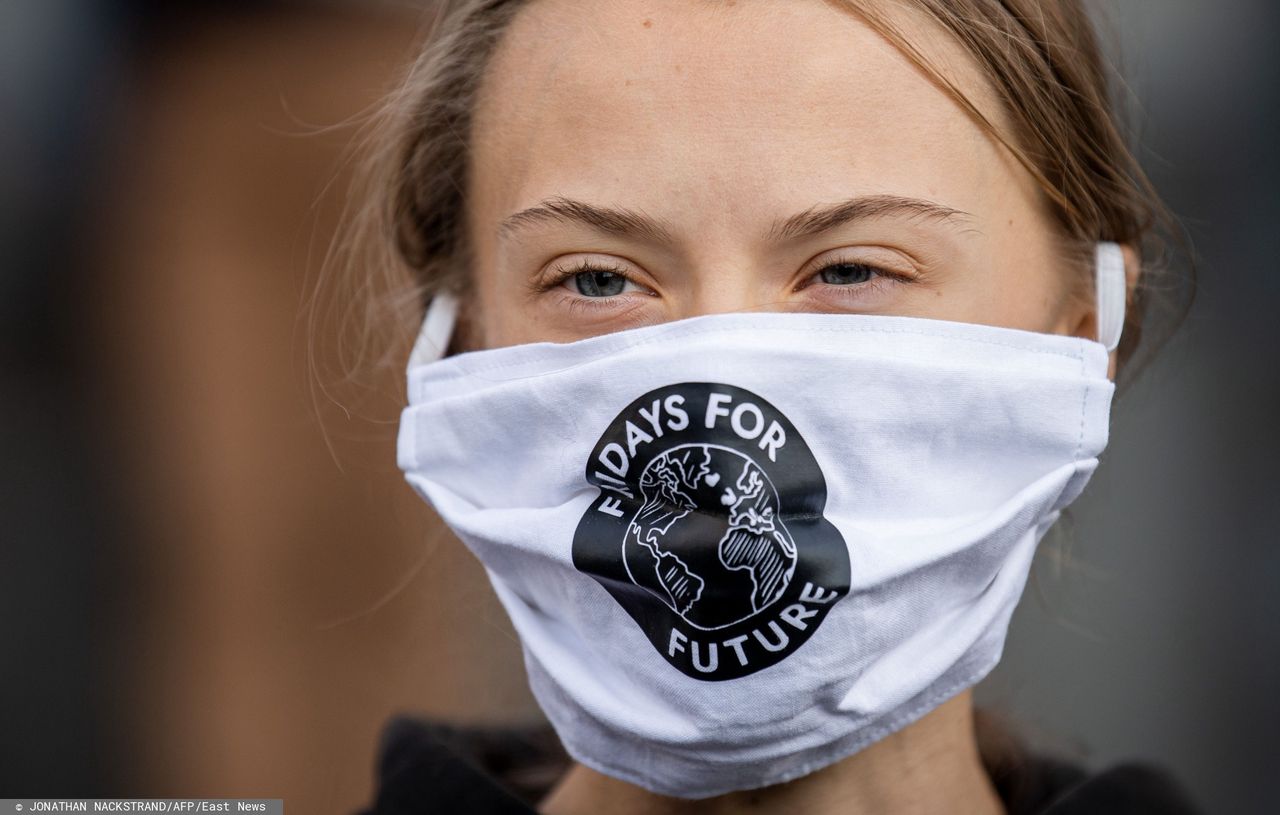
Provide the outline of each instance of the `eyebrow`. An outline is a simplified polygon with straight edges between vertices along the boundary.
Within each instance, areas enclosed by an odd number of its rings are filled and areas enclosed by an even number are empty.
[[[784,220],[776,221],[765,235],[766,240],[778,243],[812,236],[857,220],[890,216],[905,216],[946,222],[972,219],[971,214],[930,201],[894,195],[881,194],[856,197],[832,204],[817,205]],[[580,223],[604,233],[621,236],[636,236],[658,243],[673,243],[672,230],[669,223],[632,209],[600,206],[560,196],[553,196],[505,218],[499,226],[499,236],[506,237],[526,226],[546,222]]]
[[[830,205],[817,205],[782,222],[776,222],[766,237],[772,241],[779,242],[812,236],[853,221],[878,217],[899,216],[946,222],[971,220],[972,216],[968,213],[930,201],[893,195],[872,195],[853,198]]]
[[[575,222],[583,224],[605,233],[623,236],[638,236],[656,243],[670,243],[674,242],[669,224],[638,211],[629,209],[599,206],[556,195],[508,217],[499,225],[499,234],[504,237],[527,225],[550,221]]]

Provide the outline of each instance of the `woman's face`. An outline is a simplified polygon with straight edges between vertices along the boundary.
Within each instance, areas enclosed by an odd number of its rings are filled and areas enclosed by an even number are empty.
[[[485,74],[473,121],[468,220],[478,301],[471,336],[481,347],[568,340],[702,314],[752,309],[865,313],[927,317],[1083,336],[1094,329],[1092,309],[1080,295],[1079,271],[1070,269],[1031,176],[903,55],[857,18],[823,3],[535,0],[517,14]],[[901,20],[906,32],[999,127],[1005,121],[990,89],[946,36],[923,20]]]

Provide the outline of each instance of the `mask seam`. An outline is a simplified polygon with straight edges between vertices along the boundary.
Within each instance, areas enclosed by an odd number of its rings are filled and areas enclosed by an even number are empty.
[[[1076,449],[1073,455],[1073,460],[1078,462],[1082,451],[1086,433],[1087,405],[1092,387],[1085,387],[1083,391],[1080,415],[1080,421],[1079,434]],[[1081,356],[1080,363],[1081,361],[1080,375],[1084,378],[1085,372],[1084,360]]]
[[[780,326],[736,327],[727,329],[718,325],[674,335],[677,340],[714,333],[739,333],[784,332],[852,334],[897,334],[935,338],[951,341],[960,341],[972,344],[1009,348],[1030,353],[1057,356],[1079,361],[1083,372],[1085,357],[1083,348],[1074,352],[1028,348],[1023,345],[973,337],[949,336],[944,332],[918,330],[859,327],[816,327],[801,329]],[[649,345],[673,338],[671,331],[660,335],[601,348],[598,353],[555,370],[567,370],[598,360],[602,354],[615,353]],[[529,363],[530,359],[520,359],[504,363],[473,366],[468,370],[460,370],[464,364],[459,357],[453,357],[457,370],[450,372],[460,376],[496,371]],[[436,363],[427,363],[413,370],[420,371]],[[422,384],[420,377],[417,384]]]

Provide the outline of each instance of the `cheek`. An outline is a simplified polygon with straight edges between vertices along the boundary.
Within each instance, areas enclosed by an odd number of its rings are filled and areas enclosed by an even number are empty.
[[[1061,275],[1052,259],[1038,258],[1018,265],[1005,265],[991,270],[980,290],[978,299],[971,304],[971,308],[981,313],[981,318],[973,321],[1014,328],[1042,332],[1052,332],[1059,321],[1068,299]]]
[[[1065,316],[1076,303],[1074,282],[1070,277],[1063,247],[1054,230],[1054,226],[1029,206],[993,214],[982,254],[985,259],[981,265],[967,270],[964,284],[956,287],[957,306],[967,313],[954,319],[1045,333],[1058,333]]]
[[[943,262],[934,282],[905,292],[900,305],[887,312],[926,318],[981,324],[1047,333],[1060,333],[1059,328],[1074,302],[1061,269],[1062,261],[1044,252],[1029,252],[1003,247],[987,245],[965,257]]]
[[[490,286],[485,286],[481,290],[477,299],[474,317],[476,328],[475,335],[482,348],[496,348],[528,342],[536,341],[536,330],[524,310],[500,295]]]
[[[555,325],[549,325],[539,317],[538,310],[530,308],[527,293],[521,283],[498,279],[491,266],[476,272],[475,298],[471,319],[475,325],[472,335],[481,348],[495,348],[540,341],[554,341],[558,339]]]
[[[1021,258],[1020,262],[1005,264],[999,274],[1004,295],[999,302],[1003,310],[1004,326],[1048,333],[1061,333],[1061,328],[1076,304],[1075,289],[1069,277],[1063,248],[1051,237],[1041,235],[1039,242],[1024,241],[1024,251],[1011,251],[1005,257]]]
[[[1022,263],[1004,265],[993,273],[994,288],[988,306],[992,318],[988,322],[1006,327],[1043,333],[1054,333],[1068,301],[1067,292],[1060,267],[1062,259],[1040,254],[1026,258]]]

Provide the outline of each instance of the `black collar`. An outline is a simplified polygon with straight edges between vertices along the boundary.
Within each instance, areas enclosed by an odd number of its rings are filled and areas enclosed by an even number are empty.
[[[377,759],[377,789],[373,804],[356,815],[419,815],[436,812],[466,815],[535,815],[534,807],[570,762],[549,727],[511,728],[459,728],[407,716],[395,716],[383,728]],[[1010,815],[1194,815],[1198,813],[1177,783],[1163,771],[1148,765],[1125,763],[1091,775],[1078,766],[1029,753],[992,774],[992,781]]]

